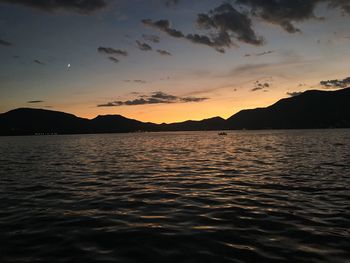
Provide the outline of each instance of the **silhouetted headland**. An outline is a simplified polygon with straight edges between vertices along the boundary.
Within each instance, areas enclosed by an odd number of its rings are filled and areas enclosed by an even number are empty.
[[[160,124],[148,123],[126,118],[120,115],[111,115],[99,116],[90,120],[66,113],[48,110],[27,108],[21,108],[9,111],[0,115],[0,135],[22,135],[45,134],[73,134],[96,133],[114,133],[137,132],[164,131],[194,131],[252,129],[307,129],[330,128],[350,128],[350,88],[334,91],[325,91],[311,90],[290,98],[282,99],[276,103],[268,107],[241,111],[226,120],[220,117],[216,117],[199,121],[189,121],[167,124]]]

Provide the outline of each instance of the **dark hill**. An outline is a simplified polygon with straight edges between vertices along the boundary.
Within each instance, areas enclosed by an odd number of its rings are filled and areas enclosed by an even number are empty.
[[[102,116],[100,115],[90,121],[90,125],[91,129],[94,133],[116,133],[125,132],[148,131],[157,131],[157,125],[152,123],[146,123],[131,119],[126,118],[120,115],[106,115]]]
[[[274,104],[266,108],[261,108],[250,110],[243,110],[234,115],[227,120],[230,129],[295,129],[318,128],[341,128],[350,127],[350,88],[341,90],[333,91],[321,91],[313,90],[307,91],[297,96],[281,100]]]
[[[0,135],[28,135],[38,133],[50,133],[69,134],[84,133],[88,127],[89,121],[90,120],[77,117],[71,114],[60,112],[40,109],[20,108],[1,114],[0,115]]]
[[[188,121],[176,123],[167,124],[163,124],[159,125],[160,129],[166,131],[197,131],[201,130],[205,131],[214,130],[222,130],[227,128],[226,126],[226,122],[223,118],[219,117],[216,117],[212,118],[206,119],[199,121]]]
[[[135,120],[129,119],[119,115],[113,115],[99,116],[91,120],[80,118],[74,115],[61,112],[40,109],[24,108],[19,108],[0,115],[0,135],[20,135],[43,134],[48,134],[52,133],[65,134],[98,133],[116,133],[142,131],[156,131],[157,124],[145,123]]]

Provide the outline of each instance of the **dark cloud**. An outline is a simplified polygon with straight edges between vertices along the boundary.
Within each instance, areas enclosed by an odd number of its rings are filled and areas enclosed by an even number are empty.
[[[157,51],[160,55],[165,56],[171,56],[173,55],[169,52],[165,50],[158,49]]]
[[[326,0],[271,0],[267,1],[255,0],[236,0],[236,2],[245,6],[249,7],[252,15],[260,18],[269,23],[275,24],[280,26],[286,31],[290,33],[295,33],[301,31],[292,23],[297,22],[301,22],[312,18],[316,18],[314,11],[315,8],[318,3]]]
[[[223,53],[224,49],[220,46],[224,43],[228,40],[224,41],[225,37],[223,35],[215,38],[213,41],[209,36],[196,34],[190,34],[186,35],[182,32],[178,30],[171,28],[170,23],[168,20],[163,20],[153,21],[149,19],[146,19],[142,21],[144,25],[150,26],[159,30],[173,37],[178,38],[186,39],[196,44],[201,44],[209,46],[214,48],[218,51]]]
[[[47,65],[45,63],[37,59],[33,60],[34,63],[41,65]]]
[[[320,84],[325,88],[346,88],[350,86],[350,77],[348,77],[346,78],[341,80],[335,79],[336,80],[331,80],[321,81]]]
[[[185,98],[181,98],[181,102],[187,103],[188,102],[201,102],[208,99],[209,98],[202,97],[204,98],[194,97],[183,97]]]
[[[124,50],[116,49],[109,47],[99,47],[98,50],[98,52],[105,54],[111,55],[115,55],[128,56],[128,52]]]
[[[141,41],[136,41],[136,43],[138,47],[141,51],[151,51],[152,49],[152,47],[146,43],[140,42]]]
[[[147,81],[138,79],[134,79],[136,80],[124,80],[124,82],[130,83],[131,82],[136,83],[143,84],[147,83]]]
[[[209,98],[189,97],[180,97],[172,95],[162,92],[155,92],[148,95],[140,95],[136,98],[132,100],[122,101],[116,101],[98,105],[98,107],[104,107],[125,106],[145,105],[148,104],[159,104],[180,103],[201,102],[208,99]]]
[[[142,37],[145,41],[148,41],[154,43],[159,43],[160,41],[160,37],[156,35],[151,35],[143,34]]]
[[[283,28],[286,32],[293,33],[300,32],[302,31],[293,24],[311,19],[322,19],[318,17],[317,18],[314,12],[318,4],[323,3],[327,3],[329,8],[339,8],[346,12],[350,14],[350,4],[348,0],[270,0],[266,1],[258,0],[236,0],[236,3],[243,5],[249,8],[251,15],[259,18],[266,22],[277,25]]]
[[[242,42],[254,45],[260,45],[264,43],[262,37],[258,37],[252,27],[252,22],[248,15],[240,12],[235,9],[230,3],[225,3],[210,11],[206,14],[199,14],[197,18],[197,23],[202,29],[213,30],[218,36],[214,39],[214,43],[219,46],[224,47],[231,47],[233,44],[232,37]]]
[[[221,53],[225,53],[225,49],[215,40],[210,39],[210,37],[205,35],[193,34],[188,34],[186,37],[186,39],[196,44],[199,44],[206,45],[213,48],[217,51]]]
[[[266,82],[262,82],[258,80],[254,83],[254,86],[256,86],[252,89],[250,90],[254,92],[255,91],[264,90],[265,92],[267,88],[268,89],[271,85],[270,83]]]
[[[183,33],[181,31],[171,28],[171,25],[169,21],[167,20],[161,20],[155,21],[155,22],[150,19],[146,19],[142,20],[142,23],[148,26],[155,28],[164,32],[173,37],[178,38],[183,38],[185,37]]]
[[[45,102],[41,100],[33,100],[31,101],[27,101],[27,103],[34,104],[41,103]]]
[[[292,97],[298,96],[299,95],[303,93],[304,92],[287,92],[287,96],[288,95]]]
[[[162,31],[173,37],[178,38],[186,39],[194,43],[208,46],[214,48],[219,52],[224,53],[226,49],[236,46],[235,41],[258,46],[264,44],[264,39],[255,32],[253,25],[252,18],[257,18],[261,21],[279,26],[289,33],[302,32],[294,24],[298,23],[311,19],[316,19],[320,20],[324,18],[317,17],[314,13],[317,5],[321,3],[326,3],[331,8],[339,8],[350,14],[350,5],[349,0],[247,0],[232,0],[222,4],[206,13],[201,13],[197,15],[197,26],[203,31],[208,31],[204,34],[192,33],[186,34],[171,27],[171,23],[166,19],[155,21],[148,19],[141,20],[144,24]],[[272,51],[255,54],[253,56],[261,56],[273,53]],[[171,5],[177,4],[179,1],[166,1]],[[250,53],[246,56],[252,56]]]
[[[0,0],[0,3],[5,3],[12,4],[21,5],[37,9],[48,12],[52,12],[64,10],[74,12],[81,14],[89,14],[101,9],[106,6],[106,2],[103,0]]]
[[[119,63],[119,59],[118,59],[114,57],[111,56],[107,58],[109,59],[109,60],[115,63]]]
[[[13,46],[13,43],[11,43],[7,41],[0,39],[0,46]]]
[[[161,92],[154,92],[151,97],[154,98],[163,100],[168,101],[175,101],[179,98],[178,97],[168,94]]]
[[[266,52],[257,53],[249,54],[245,54],[245,57],[249,57],[253,56],[257,57],[266,55],[274,53],[276,51],[264,51]]]
[[[254,45],[262,45],[263,41],[262,37],[258,37],[252,27],[252,22],[248,15],[237,11],[231,4],[225,3],[205,14],[198,14],[197,23],[200,29],[208,31],[208,34],[201,34],[193,33],[185,35],[184,33],[171,27],[170,21],[164,20],[153,21],[149,19],[142,20],[143,24],[147,25],[162,31],[173,37],[186,39],[196,44],[202,44],[214,48],[219,52],[224,53],[226,48],[236,46],[233,40],[236,39],[242,42]]]

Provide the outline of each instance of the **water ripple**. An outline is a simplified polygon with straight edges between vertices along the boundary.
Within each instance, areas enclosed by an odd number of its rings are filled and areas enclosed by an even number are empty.
[[[349,130],[310,131],[282,131],[232,132],[223,137],[211,132],[154,133],[138,134],[25,137],[1,137],[0,142],[0,262],[168,262],[350,262],[350,189],[350,141]]]

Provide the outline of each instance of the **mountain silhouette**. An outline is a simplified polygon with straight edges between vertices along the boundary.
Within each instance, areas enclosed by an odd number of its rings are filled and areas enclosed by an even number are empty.
[[[38,133],[47,133],[70,134],[86,133],[90,121],[87,119],[77,117],[71,114],[60,112],[40,109],[24,108],[20,108],[1,114],[0,115],[0,135],[28,135]]]
[[[250,110],[243,110],[234,115],[227,120],[228,128],[233,129],[296,129],[319,128],[350,128],[350,88],[334,91],[326,91],[310,90],[294,97],[283,99],[272,105],[266,108],[261,108]]]
[[[124,117],[120,115],[106,115],[102,116],[100,115],[90,121],[89,126],[91,130],[96,133],[112,133],[125,132],[148,131],[155,131],[158,126],[157,124],[149,123],[142,122]]]
[[[0,135],[61,134],[104,133],[140,132],[155,131],[185,131],[208,130],[247,129],[300,129],[323,128],[350,128],[350,88],[334,91],[325,91],[311,90],[290,98],[282,99],[276,103],[268,107],[241,111],[226,120],[219,117],[211,118],[199,121],[188,121],[176,123],[164,124],[157,124],[129,119],[119,115],[110,115],[98,116],[91,120],[78,117],[71,114],[55,111],[39,109],[25,108],[21,108],[9,111],[0,115]]]
[[[165,131],[196,131],[201,130],[205,131],[214,130],[220,130],[227,129],[227,125],[226,120],[220,117],[215,117],[213,118],[206,119],[199,121],[191,121],[191,120],[183,122],[167,124],[163,124],[165,123],[159,125],[159,129]]]

